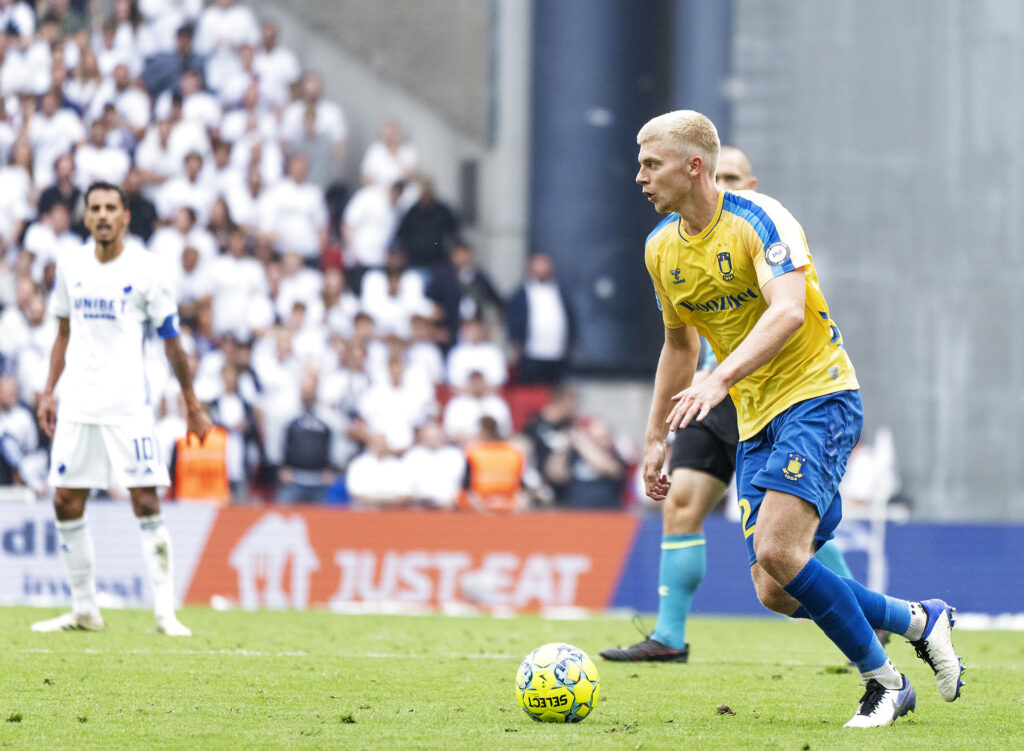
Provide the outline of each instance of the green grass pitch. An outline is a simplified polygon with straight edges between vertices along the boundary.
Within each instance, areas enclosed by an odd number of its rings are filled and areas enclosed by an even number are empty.
[[[628,621],[602,618],[575,621],[479,617],[337,615],[323,612],[223,612],[186,608],[180,617],[197,634],[189,640],[157,636],[149,612],[106,611],[107,631],[100,633],[33,634],[28,624],[59,611],[0,607],[0,748],[362,749],[829,749],[869,749],[891,744],[900,749],[1024,749],[1024,634],[1012,632],[955,632],[955,642],[969,668],[962,699],[950,705],[940,700],[930,671],[900,639],[888,647],[897,667],[908,674],[918,694],[917,712],[888,729],[843,730],[861,695],[857,676],[813,625],[780,619],[692,619],[689,630],[692,653],[690,664],[610,664],[596,657],[601,648],[633,642],[638,635]],[[578,725],[544,725],[528,719],[515,702],[512,683],[520,660],[537,645],[566,640],[598,659],[602,694],[592,716]]]

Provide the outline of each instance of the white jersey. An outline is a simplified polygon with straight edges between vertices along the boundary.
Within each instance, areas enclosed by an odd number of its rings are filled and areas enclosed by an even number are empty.
[[[58,256],[54,289],[50,299],[51,314],[70,320],[70,335],[60,387],[58,419],[91,424],[118,424],[151,410],[149,390],[145,375],[144,354],[147,326],[152,323],[163,337],[178,336],[177,306],[165,267],[139,243],[126,239],[121,255],[103,264],[96,258],[94,243],[90,240],[79,248],[66,250]]]

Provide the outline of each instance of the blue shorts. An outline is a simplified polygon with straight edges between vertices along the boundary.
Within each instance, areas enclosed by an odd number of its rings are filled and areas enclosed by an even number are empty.
[[[814,539],[816,549],[831,538],[842,517],[842,509],[838,486],[845,471],[847,461],[860,436],[863,422],[863,409],[859,390],[838,392],[797,403],[778,415],[756,435],[738,445],[736,463],[738,501],[750,565],[755,562],[754,535],[759,508],[767,490],[775,490],[796,496],[814,505],[820,520]]]

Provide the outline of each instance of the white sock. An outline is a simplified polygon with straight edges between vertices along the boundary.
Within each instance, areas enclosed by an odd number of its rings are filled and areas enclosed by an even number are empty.
[[[869,680],[874,679],[883,685],[886,689],[900,689],[903,685],[903,678],[900,673],[896,670],[891,661],[887,660],[881,667],[861,674],[862,681],[865,685]]]
[[[96,599],[96,591],[94,575],[95,555],[92,539],[85,518],[63,521],[55,521],[60,542],[60,553],[68,578],[71,590],[73,611],[78,614],[96,615],[99,611]]]
[[[904,635],[908,640],[913,641],[919,640],[922,636],[927,625],[927,620],[928,616],[926,611],[923,607],[920,602],[910,602],[910,625],[907,631]]]
[[[143,556],[153,596],[154,611],[157,618],[174,615],[174,588],[171,539],[161,516],[157,515],[138,517]]]

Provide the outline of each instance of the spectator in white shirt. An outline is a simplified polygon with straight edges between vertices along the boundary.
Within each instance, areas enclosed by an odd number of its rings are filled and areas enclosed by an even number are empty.
[[[9,28],[15,30],[20,37],[31,37],[35,32],[35,14],[31,6],[22,0],[0,0],[0,30]]]
[[[297,57],[292,51],[278,44],[279,31],[277,23],[271,20],[264,20],[261,24],[261,41],[255,52],[254,70],[259,80],[260,91],[262,96],[271,107],[283,107],[289,100],[290,89],[298,82],[301,76],[301,68]]]
[[[447,362],[448,382],[454,389],[462,389],[468,385],[470,374],[474,372],[480,372],[491,387],[501,386],[506,382],[508,368],[505,354],[499,346],[489,339],[487,323],[474,319],[464,319],[460,327],[460,336],[458,342],[448,353]]]
[[[402,184],[386,186],[371,183],[362,186],[354,193],[343,211],[341,231],[346,251],[345,262],[359,278],[366,268],[376,268],[382,266],[393,240],[398,220],[397,202],[402,192]]]
[[[250,307],[259,299],[265,299],[267,295],[267,280],[262,265],[247,253],[246,236],[243,230],[236,230],[230,235],[226,252],[211,260],[211,290],[214,333],[220,336],[230,333],[241,339],[247,339],[251,333],[249,318]]]
[[[262,99],[259,81],[252,80],[247,83],[239,98],[237,107],[225,113],[220,124],[220,135],[222,139],[232,143],[238,142],[248,135],[256,135],[261,141],[276,140],[279,128],[277,119]]]
[[[405,471],[403,462],[397,457],[389,444],[388,437],[382,433],[373,433],[368,438],[366,450],[351,461],[346,472],[346,487],[352,503],[355,507],[370,508],[398,507],[408,505],[412,498],[413,490],[409,473]]]
[[[43,189],[52,184],[54,179],[53,166],[57,157],[85,140],[86,135],[84,127],[78,115],[72,109],[61,106],[62,95],[59,90],[54,89],[46,92],[42,97],[41,109],[28,117],[28,135],[34,154],[35,159],[33,173],[36,187]]]
[[[322,299],[324,310],[324,317],[323,322],[329,330],[343,337],[348,337],[352,334],[355,316],[360,310],[359,298],[347,289],[344,270],[336,265],[325,269],[323,273],[323,284]]]
[[[62,88],[65,99],[83,112],[87,110],[105,81],[99,71],[96,53],[89,47],[82,54],[79,64],[74,71],[74,75],[67,80]]]
[[[436,326],[430,316],[417,313],[410,320],[410,338],[407,351],[407,359],[410,365],[418,368],[425,372],[432,383],[438,385],[444,382],[446,376],[443,351],[437,342]]]
[[[121,63],[114,67],[113,76],[102,84],[93,96],[87,110],[87,120],[95,120],[102,116],[106,105],[113,104],[118,114],[128,125],[137,139],[142,139],[151,116],[151,104],[149,96],[143,88],[137,86],[127,65]]]
[[[154,232],[149,243],[149,250],[170,269],[180,268],[182,255],[186,247],[194,247],[203,261],[212,261],[217,255],[216,246],[212,237],[206,229],[197,225],[195,212],[188,206],[180,206],[174,214],[172,223],[164,226]]]
[[[108,18],[103,23],[99,31],[93,35],[92,48],[96,53],[99,72],[106,79],[111,77],[117,65],[125,65],[129,67],[133,75],[138,75],[141,71],[141,60],[135,53],[135,49],[124,47],[123,36],[120,41],[118,37],[119,23],[115,18]]]
[[[200,15],[196,28],[195,45],[199,54],[209,55],[220,49],[233,49],[242,44],[254,45],[258,43],[260,34],[255,16],[249,7],[238,4],[233,0],[214,0],[213,4],[205,8]]]
[[[108,129],[104,119],[97,119],[91,124],[89,141],[78,148],[75,154],[76,178],[76,185],[84,192],[93,182],[102,181],[117,185],[122,183],[130,167],[130,160],[125,150],[107,143]]]
[[[246,229],[247,233],[254,234],[258,231],[259,220],[258,203],[263,193],[263,188],[261,172],[258,165],[252,163],[245,172],[245,178],[242,184],[237,184],[228,190],[225,196],[230,215],[237,225]]]
[[[155,201],[160,218],[166,220],[171,220],[179,208],[185,206],[192,209],[199,225],[205,226],[209,219],[209,212],[215,196],[210,186],[201,179],[203,163],[202,154],[192,151],[184,158],[185,174],[168,180],[161,186]]]
[[[138,8],[145,21],[139,32],[140,53],[144,58],[157,52],[169,51],[174,48],[176,31],[187,22],[195,22],[202,10],[204,0],[138,0]]]
[[[412,444],[415,427],[431,415],[436,406],[433,387],[422,373],[406,367],[402,352],[392,352],[389,356],[386,376],[373,381],[371,374],[371,387],[359,403],[358,412],[365,421],[367,432],[386,434],[390,446],[397,450],[405,450]]]
[[[302,255],[294,251],[285,251],[281,257],[281,267],[282,275],[279,283],[276,304],[276,312],[283,321],[289,316],[296,302],[302,302],[308,312],[307,321],[312,326],[320,327],[324,313],[321,298],[323,278],[320,273],[304,264]]]
[[[466,470],[466,461],[462,450],[446,442],[442,425],[436,420],[429,420],[418,428],[417,443],[403,455],[403,470],[411,480],[412,486],[411,494],[415,503],[431,508],[455,510],[463,486]]]
[[[393,251],[387,254],[384,269],[370,269],[363,277],[361,287],[361,308],[374,317],[380,335],[393,335],[406,339],[410,336],[410,322],[413,315],[422,312],[430,306],[425,297],[422,276],[406,268],[404,254],[400,251]]]
[[[75,249],[81,246],[81,238],[70,231],[71,216],[66,204],[58,202],[50,206],[47,212],[29,226],[22,241],[23,250],[33,255],[32,278],[36,284],[45,285],[47,281],[52,281],[52,268],[48,272],[46,267],[53,267],[60,252],[67,249]]]
[[[182,71],[178,90],[181,101],[181,118],[188,122],[196,123],[209,130],[217,129],[223,113],[221,105],[215,96],[203,88],[203,75],[198,69]],[[154,109],[157,117],[171,116],[175,101],[175,92],[167,90],[158,97]]]
[[[470,373],[465,391],[452,398],[445,407],[443,421],[445,433],[449,439],[459,444],[463,444],[473,439],[478,433],[481,417],[488,416],[494,419],[502,436],[508,436],[512,428],[511,412],[506,402],[487,381],[483,373],[474,371]]]
[[[361,167],[361,176],[363,181],[386,185],[390,185],[397,182],[409,183],[415,178],[419,165],[419,155],[414,146],[406,141],[400,125],[394,119],[386,119],[379,125],[378,139],[369,146],[364,156]]]
[[[297,251],[310,266],[318,265],[320,254],[327,241],[327,210],[321,190],[307,181],[309,167],[307,159],[301,155],[294,155],[288,158],[286,165],[286,176],[261,199],[259,209],[261,232],[270,239],[280,251]]]
[[[322,99],[323,83],[322,75],[315,72],[307,72],[303,77],[300,85],[301,93],[300,98],[286,106],[282,115],[281,137],[286,143],[292,143],[302,140],[307,109],[312,109],[314,113],[315,131],[328,136],[334,145],[334,152],[337,172],[341,171],[344,165],[347,136],[347,125],[343,112],[337,104]]]
[[[0,194],[3,198],[0,202],[0,256],[4,255],[6,250],[13,247],[20,236],[25,224],[33,215],[37,194],[33,178],[33,157],[32,148],[27,138],[19,136],[15,141],[11,149],[7,165],[0,169]]]

